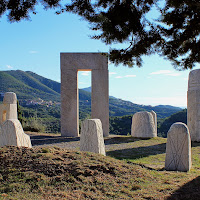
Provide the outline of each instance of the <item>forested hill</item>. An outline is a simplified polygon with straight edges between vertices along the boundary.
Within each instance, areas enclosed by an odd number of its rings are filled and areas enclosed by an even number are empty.
[[[14,92],[16,93],[19,100],[30,99],[35,99],[40,98],[45,100],[60,101],[60,83],[47,79],[32,72],[26,72],[19,70],[13,70],[9,71],[0,71],[0,92]]]
[[[20,101],[25,100],[34,100],[40,98],[46,101],[55,101],[60,102],[60,83],[51,80],[43,77],[35,73],[28,71],[25,72],[20,70],[13,70],[9,71],[0,71],[0,92],[4,93],[9,91],[14,92],[18,95],[17,96]],[[154,110],[157,114],[159,118],[164,118],[169,116],[183,109],[176,107],[170,106],[166,106],[162,105],[153,107],[149,105],[149,106],[135,104],[131,102],[122,100],[114,97],[110,97],[109,101],[110,107],[110,116],[116,116],[131,115],[136,112],[143,111],[149,111]],[[89,113],[91,109],[91,94],[88,90],[80,89],[79,91],[80,115],[84,115]]]

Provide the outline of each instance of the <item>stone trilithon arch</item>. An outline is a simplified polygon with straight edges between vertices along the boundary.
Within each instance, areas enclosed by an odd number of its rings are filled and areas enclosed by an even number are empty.
[[[79,108],[78,85],[78,71],[92,71],[92,83],[91,106],[91,118],[96,118],[101,120],[103,128],[104,136],[109,136],[109,105],[108,82],[108,60],[106,55],[102,53],[61,53],[60,57],[61,61],[61,136],[70,136],[74,137],[79,136]]]

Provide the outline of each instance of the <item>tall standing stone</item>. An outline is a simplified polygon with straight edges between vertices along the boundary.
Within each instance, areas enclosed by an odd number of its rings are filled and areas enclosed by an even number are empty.
[[[166,170],[175,171],[189,171],[191,167],[191,143],[189,130],[187,126],[184,123],[178,122],[172,125],[169,130],[167,136],[166,154],[165,163],[165,168]]]
[[[11,119],[7,120],[2,124],[0,132],[0,147],[7,146],[15,146],[22,147],[20,146],[26,147],[32,148],[30,147],[32,147],[30,138],[31,137],[26,134],[25,134],[21,125],[21,124],[18,119]]]
[[[102,121],[103,131],[104,136],[109,136],[109,108],[108,75],[108,59],[106,55],[102,53],[61,53],[61,115],[61,136],[70,136],[75,137],[79,136],[79,118],[78,83],[77,84],[78,76],[78,71],[92,71],[92,79],[91,110],[91,114],[92,118],[97,118]]]
[[[195,69],[197,70],[192,70],[189,75],[188,85],[187,100],[187,124],[190,131],[191,139],[193,141],[200,141],[200,69]]]
[[[144,138],[148,138],[157,137],[157,134],[155,122],[155,114],[150,113],[150,112],[145,111],[143,112],[138,112],[133,115],[132,120],[131,135],[134,137]]]
[[[83,151],[87,151],[97,153],[104,155],[105,155],[105,148],[103,134],[102,125],[100,120],[98,119],[87,119],[83,121],[81,126],[80,145],[80,150]]]

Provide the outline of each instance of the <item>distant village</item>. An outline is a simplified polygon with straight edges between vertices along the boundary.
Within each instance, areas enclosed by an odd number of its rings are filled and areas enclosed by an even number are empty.
[[[35,100],[21,100],[20,103],[22,105],[28,106],[37,105],[42,105],[48,107],[50,107],[54,105],[59,105],[62,103],[58,102],[46,101],[40,98],[39,98]]]
[[[62,104],[60,102],[46,101],[40,98],[33,100],[30,99],[26,100],[27,99],[23,100],[19,100],[20,105],[24,106],[28,106],[41,105],[48,107],[50,107],[54,105],[58,105]],[[4,95],[4,93],[2,92],[0,92],[0,101],[3,101]]]

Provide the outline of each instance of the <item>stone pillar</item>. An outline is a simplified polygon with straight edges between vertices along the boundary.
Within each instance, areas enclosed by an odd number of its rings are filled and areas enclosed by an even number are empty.
[[[62,136],[68,136],[75,137],[79,136],[79,104],[78,89],[77,80],[77,70],[69,70],[65,68],[61,68],[61,130]]]
[[[187,126],[184,123],[178,122],[171,125],[170,130],[169,129],[167,136],[166,154],[165,163],[165,168],[166,170],[177,171],[189,171],[191,167],[191,143],[189,130]]]
[[[187,100],[187,124],[190,131],[191,139],[193,141],[200,141],[200,69],[195,69],[197,70],[192,70],[189,75],[188,85]]]
[[[80,150],[83,151],[87,151],[97,153],[104,155],[105,155],[105,148],[103,134],[102,124],[100,120],[98,119],[87,119],[83,121],[81,126],[80,145]]]
[[[108,87],[109,89],[108,82],[108,70],[92,70],[92,83],[91,110],[92,110],[91,114],[91,118],[94,119],[94,118],[99,119],[101,120],[103,129],[103,133],[104,137],[109,136],[109,94]]]

